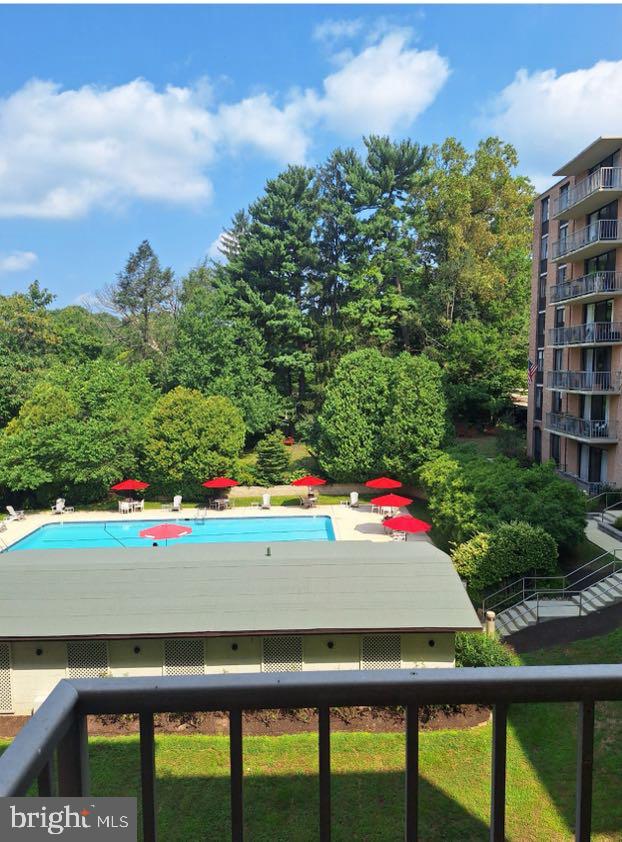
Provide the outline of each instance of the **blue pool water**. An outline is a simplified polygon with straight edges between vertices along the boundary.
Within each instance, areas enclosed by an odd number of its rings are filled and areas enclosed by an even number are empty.
[[[37,549],[72,549],[110,547],[143,547],[152,545],[153,540],[139,537],[140,531],[157,523],[175,523],[192,528],[192,533],[181,538],[157,541],[160,546],[193,543],[308,541],[335,541],[331,518],[327,516],[297,516],[285,517],[264,517],[236,517],[201,519],[177,519],[121,521],[100,521],[76,523],[55,523],[42,526],[8,548],[9,552],[13,551]]]

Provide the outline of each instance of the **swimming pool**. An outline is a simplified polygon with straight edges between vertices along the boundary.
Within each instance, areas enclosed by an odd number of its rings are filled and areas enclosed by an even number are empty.
[[[158,540],[159,546],[195,543],[304,541],[335,541],[335,536],[331,519],[327,516],[302,516],[234,517],[199,519],[178,519],[119,521],[98,521],[48,524],[40,527],[7,548],[8,552],[23,550],[75,549],[122,546],[128,548],[149,546],[154,543],[152,539],[138,537],[141,530],[159,523],[173,523],[192,528],[192,533],[176,539]]]

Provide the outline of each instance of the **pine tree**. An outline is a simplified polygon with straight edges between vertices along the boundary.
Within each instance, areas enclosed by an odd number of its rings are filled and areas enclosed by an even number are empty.
[[[275,430],[260,441],[257,447],[256,479],[259,483],[266,486],[276,485],[284,481],[290,466],[289,455],[283,443],[283,433]]]

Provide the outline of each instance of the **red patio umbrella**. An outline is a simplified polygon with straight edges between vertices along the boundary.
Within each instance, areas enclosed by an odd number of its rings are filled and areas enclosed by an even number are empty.
[[[140,531],[139,536],[143,538],[148,538],[157,540],[162,539],[178,538],[190,534],[193,530],[189,527],[171,523],[162,523],[151,526]]]
[[[410,498],[391,493],[374,498],[370,501],[375,505],[385,507],[397,508],[408,505],[414,501]]]
[[[409,515],[400,515],[395,517],[389,518],[383,522],[383,526],[396,531],[411,533],[430,532],[432,525]]]
[[[210,488],[219,489],[228,488],[239,485],[239,482],[233,479],[225,477],[217,477],[206,481],[201,484],[205,487]]]
[[[377,477],[379,478],[372,479],[365,482],[366,487],[378,489],[389,489],[402,487],[402,482],[386,477]]]
[[[313,486],[320,486],[325,485],[327,481],[324,479],[310,475],[308,475],[301,478],[294,480],[290,483],[293,486],[299,487],[303,486],[307,486],[308,490],[308,494],[310,494],[310,488]]]
[[[144,482],[133,479],[126,479],[112,486],[110,490],[117,491],[134,491],[143,490],[149,487],[149,483]]]

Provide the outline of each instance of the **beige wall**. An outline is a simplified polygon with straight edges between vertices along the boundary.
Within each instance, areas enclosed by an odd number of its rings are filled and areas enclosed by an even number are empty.
[[[68,677],[66,644],[60,640],[10,643],[11,657],[10,679],[13,714],[29,715],[45,698],[61,679]],[[207,674],[262,672],[263,668],[262,637],[233,637],[207,638],[204,642],[205,661],[203,671]],[[303,635],[303,671],[361,669],[361,636],[354,634],[335,635]],[[163,640],[158,639],[108,640],[109,675],[116,677],[159,676],[163,675],[164,653]],[[450,667],[454,665],[454,633],[414,633],[401,635],[401,666],[405,668],[428,667]]]

